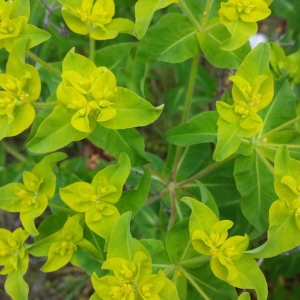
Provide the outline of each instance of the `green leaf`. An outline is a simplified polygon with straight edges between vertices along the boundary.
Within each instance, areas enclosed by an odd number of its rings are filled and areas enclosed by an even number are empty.
[[[72,110],[65,108],[62,104],[58,104],[54,109],[50,116],[45,119],[41,124],[35,136],[28,142],[26,146],[28,150],[37,153],[44,153],[54,151],[67,145],[71,142],[81,140],[89,135],[89,133],[81,132],[75,129],[71,124],[71,119],[74,113]]]
[[[212,272],[208,262],[199,268],[195,269],[180,269],[186,277],[188,282],[187,295],[187,300],[196,300],[203,299],[208,300],[212,299],[219,300],[236,300],[237,298],[236,290],[231,286],[227,283],[217,278]]]
[[[129,156],[130,160],[132,166],[143,165],[148,162],[144,156],[144,141],[142,137],[137,130],[132,128],[128,129],[118,130],[106,128],[97,123],[95,130],[89,135],[88,139],[95,145],[106,151],[115,158],[119,156],[121,152],[125,152]]]
[[[202,255],[195,251],[193,247],[190,239],[189,228],[189,219],[185,219],[180,222],[176,223],[169,231],[167,236],[166,245],[167,250],[170,260],[174,264],[179,264],[187,268],[193,268],[198,267],[202,265],[210,259],[206,256]]]
[[[252,224],[261,232],[265,231],[268,226],[268,212],[271,205],[276,198],[276,196],[273,185],[274,177],[272,173],[265,163],[257,153],[253,153],[252,155],[247,157],[239,155],[235,161],[234,175],[236,182],[237,188],[241,195],[241,206],[243,213],[248,220]]]
[[[113,45],[105,47],[95,52],[95,63],[98,67],[103,66],[105,66],[117,76],[118,72],[122,69],[126,67],[128,59],[129,54],[132,48],[136,47],[138,43],[121,43],[119,44]]]
[[[162,9],[174,2],[178,2],[180,0],[139,0],[135,5],[136,24],[135,25],[137,37],[140,39],[143,37],[147,30],[150,24],[153,17],[155,11]]]
[[[259,135],[259,137],[280,126],[294,118],[296,118],[296,100],[295,94],[288,82],[285,78],[280,78],[282,79],[275,80],[275,86],[274,97],[270,105],[260,112],[261,117],[263,118],[264,122],[262,129]],[[293,127],[287,127],[284,129],[289,129]]]
[[[134,189],[127,191],[123,192],[121,199],[116,203],[116,206],[121,214],[128,211],[131,211],[133,216],[139,211],[145,202],[147,200],[150,188],[152,178],[151,177],[151,172],[148,168],[144,174],[138,186]]]
[[[139,242],[133,238],[130,232],[130,221],[131,213],[127,212],[122,215],[117,222],[113,230],[112,235],[108,247],[108,258],[112,258],[116,257],[118,258],[122,258],[128,261],[132,262],[135,254],[139,251],[143,252],[147,255],[147,259],[141,264],[140,275],[140,279],[145,275],[151,274],[152,268],[152,264],[151,257],[149,253],[145,247]]]
[[[197,184],[200,190],[201,196],[201,202],[210,208],[215,215],[219,218],[219,212],[218,207],[212,195],[208,189],[206,188],[204,184],[199,181],[196,181]]]
[[[282,130],[284,131],[276,132],[272,133],[268,135],[267,139],[267,143],[264,147],[260,147],[260,151],[265,155],[265,157],[274,162],[276,153],[280,147],[284,146],[288,146],[287,147],[292,158],[299,160],[300,160],[300,135],[299,131],[293,130]],[[265,144],[261,143],[260,145],[262,146]],[[267,146],[268,143],[271,146]]]
[[[95,272],[98,276],[103,276],[107,275],[107,271],[103,270],[101,270],[101,267],[102,263],[94,258],[94,257],[90,255],[87,251],[80,247],[76,250],[76,259],[80,267],[86,271],[90,276]]]
[[[211,111],[209,112],[204,112],[198,115],[190,120],[186,123],[172,129],[167,133],[167,140],[171,143],[179,146],[183,146],[183,147],[195,144],[211,142],[216,143],[217,139],[217,130],[218,113],[215,111]]]
[[[228,51],[221,48],[220,47],[226,39],[230,37],[229,33],[225,26],[220,23],[215,19],[209,26],[207,29],[197,34],[197,37],[201,48],[207,60],[214,66],[220,68],[230,68],[237,69],[250,51],[251,50],[249,42],[238,49]]]
[[[133,76],[134,83],[138,91],[144,91],[144,82],[148,72],[154,59],[171,63],[179,63],[193,57],[199,53],[199,46],[196,35],[197,31],[187,18],[187,17],[179,14],[169,13],[164,16],[153,26],[149,29],[140,43],[137,51]]]
[[[139,96],[132,91],[128,89],[117,87],[117,91],[114,96],[112,108],[116,110],[117,113],[116,116],[109,120],[101,122],[101,125],[107,128],[112,129],[122,129],[131,128],[139,126],[145,126],[150,124],[154,122],[160,115],[162,113],[163,105],[155,108],[150,103]]]

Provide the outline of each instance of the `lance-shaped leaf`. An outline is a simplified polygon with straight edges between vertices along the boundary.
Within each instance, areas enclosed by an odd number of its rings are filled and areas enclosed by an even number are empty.
[[[241,206],[244,216],[262,233],[268,226],[268,214],[270,206],[276,198],[276,196],[273,185],[274,177],[269,168],[257,153],[253,153],[252,155],[246,157],[241,155],[236,158],[235,162],[234,175],[237,187],[242,197],[241,202]]]
[[[167,136],[168,141],[173,144],[185,147],[191,145],[201,143],[211,142],[216,143],[217,141],[217,134],[218,126],[217,128],[218,114],[216,111],[211,111],[209,112],[204,112],[198,115],[190,120],[186,123],[178,126],[168,131]]]
[[[274,97],[270,105],[261,111],[260,114],[264,121],[264,123],[261,131],[258,136],[260,137],[272,130],[288,122],[296,117],[296,97],[294,92],[285,78],[280,78],[282,79],[275,80],[275,86]],[[293,125],[283,128],[286,129],[292,129]],[[266,138],[265,142],[268,143],[268,138]]]
[[[171,4],[172,3],[180,1],[178,0],[139,0],[135,5],[135,13],[136,19],[135,30],[138,38],[140,39],[143,37],[147,30],[150,24],[152,19],[155,12],[156,11],[164,8]]]
[[[173,13],[169,13],[164,16],[153,26],[149,29],[140,43],[137,52],[135,62],[133,77],[134,83],[138,92],[143,92],[145,79],[149,70],[155,59],[166,62],[173,63],[177,63],[182,62],[197,55],[200,50],[196,35],[198,31],[185,16]],[[166,37],[165,32],[169,32]]]

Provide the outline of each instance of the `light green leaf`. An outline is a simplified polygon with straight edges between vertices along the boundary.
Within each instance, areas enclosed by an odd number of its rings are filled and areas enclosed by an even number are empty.
[[[139,0],[135,5],[136,24],[135,25],[137,37],[140,39],[143,37],[147,30],[150,24],[154,14],[154,12],[160,9],[164,8],[174,2],[178,2],[178,0]]]
[[[107,152],[111,155],[116,158],[119,156],[121,152],[125,152],[129,156],[130,160],[132,166],[143,165],[148,162],[144,156],[144,141],[142,137],[137,130],[132,128],[119,130],[112,129],[106,128],[97,123],[95,130],[89,135],[88,139],[95,145],[99,147]]]
[[[271,205],[276,198],[276,196],[273,185],[274,177],[269,168],[265,164],[265,163],[257,153],[253,153],[252,155],[247,157],[239,155],[235,161],[234,175],[236,182],[237,188],[242,196],[241,201],[241,206],[243,213],[250,223],[256,227],[261,232],[265,231],[268,226],[268,212]]]
[[[8,274],[5,283],[4,288],[7,293],[15,300],[27,300],[28,298],[29,287],[23,278],[23,274],[22,269],[21,267],[16,270]],[[27,255],[27,259],[18,262],[21,264],[28,263],[28,253]]]
[[[242,293],[239,297],[238,300],[251,300],[250,295],[248,292],[246,292]]]
[[[6,116],[8,115],[0,115],[0,140],[6,137],[16,136],[28,128],[32,123],[35,117],[35,111],[33,107],[29,104],[25,104],[17,108],[14,113],[14,119],[11,119]]]
[[[140,181],[138,186],[134,189],[127,191],[123,192],[121,199],[116,203],[116,206],[121,214],[128,211],[131,211],[134,218],[135,215],[141,208],[145,202],[147,200],[151,184],[151,172],[148,168],[144,174]]]
[[[104,127],[112,129],[123,129],[135,127],[140,126],[144,126],[148,125],[152,123],[159,117],[162,112],[163,106],[154,107],[147,101],[140,97],[132,91],[128,89],[117,87],[117,92],[112,100],[113,104],[110,106],[118,112],[115,117],[107,121],[104,121],[100,123]]]
[[[71,142],[81,140],[89,135],[89,133],[81,132],[75,129],[71,124],[71,118],[74,113],[72,110],[65,108],[61,103],[55,107],[50,116],[45,119],[41,124],[36,134],[26,145],[29,151],[36,153],[44,153],[54,151],[67,145]]]
[[[241,143],[241,141],[243,137],[243,133],[238,123],[229,123],[223,120],[224,119],[219,119],[218,124],[218,139],[216,147],[213,158],[217,161],[221,161],[225,159],[235,152],[239,147]]]

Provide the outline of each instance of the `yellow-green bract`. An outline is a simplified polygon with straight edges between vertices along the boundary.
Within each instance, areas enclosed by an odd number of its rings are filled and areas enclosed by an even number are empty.
[[[114,39],[119,33],[125,33],[135,35],[134,30],[134,23],[128,19],[120,18],[113,18],[115,11],[115,5],[113,0],[97,0],[94,4],[94,0],[58,0],[63,5],[62,12],[64,19],[70,29],[76,33],[84,35],[89,34],[91,38],[98,40]]]

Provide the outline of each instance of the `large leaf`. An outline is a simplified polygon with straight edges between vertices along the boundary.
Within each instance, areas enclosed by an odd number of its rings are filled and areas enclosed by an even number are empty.
[[[188,282],[187,297],[188,300],[212,300],[227,300],[231,299],[233,300],[237,299],[236,289],[227,283],[219,279],[213,274],[211,270],[208,262],[201,267],[197,269],[181,269],[186,278]]]
[[[274,97],[270,105],[260,112],[261,117],[263,118],[264,122],[262,129],[259,135],[259,137],[267,133],[273,129],[278,127],[296,117],[296,100],[295,94],[291,88],[288,82],[285,78],[280,78],[282,79],[275,80],[275,88]],[[285,129],[293,128],[291,127],[286,127]]]
[[[227,51],[220,48],[221,45],[230,35],[228,31],[224,25],[215,20],[215,24],[211,24],[206,30],[197,34],[198,40],[200,44],[201,49],[209,62],[214,66],[220,68],[230,68],[237,69],[251,49],[249,43],[247,43],[238,49],[231,51]]]
[[[273,185],[274,177],[269,168],[265,164],[265,163],[257,153],[253,153],[252,155],[247,157],[239,155],[236,159],[234,172],[237,188],[242,196],[241,201],[241,206],[243,213],[248,220],[252,224],[262,233],[268,226],[268,211],[273,201],[276,200],[276,196]]]
[[[148,162],[144,156],[144,141],[142,137],[137,130],[133,129],[134,128],[120,130],[110,129],[104,127],[97,123],[97,126],[93,132],[89,135],[88,139],[95,145],[101,148],[106,151],[111,155],[116,158],[118,157],[121,152],[125,152],[129,156],[132,166],[143,165]]]
[[[50,116],[45,119],[41,124],[36,134],[26,145],[29,151],[36,153],[44,153],[54,151],[67,145],[71,142],[81,140],[89,135],[89,133],[81,132],[75,129],[71,124],[71,119],[75,111],[65,108],[62,104],[58,104],[54,109]]]
[[[135,7],[136,23],[136,33],[138,38],[141,39],[144,35],[146,32],[149,26],[155,11],[164,8],[170,4],[174,2],[178,2],[180,0],[140,0],[136,3]]]
[[[204,143],[211,142],[216,143],[217,139],[217,134],[218,126],[217,128],[218,113],[215,111],[208,112],[204,112],[193,118],[186,123],[172,129],[167,133],[167,138],[170,143],[180,146],[187,146],[200,143]]]
[[[148,71],[154,59],[171,63],[177,63],[182,62],[198,54],[199,52],[199,47],[196,35],[197,30],[185,16],[179,14],[171,13],[161,18],[155,25],[151,27],[140,42],[136,56],[133,78],[136,86],[138,90],[143,92],[145,79]]]
[[[129,53],[132,48],[137,46],[137,43],[122,43],[114,45],[108,46],[96,51],[95,54],[95,62],[96,66],[105,66],[117,76],[118,72],[122,69],[126,67],[127,62]]]

